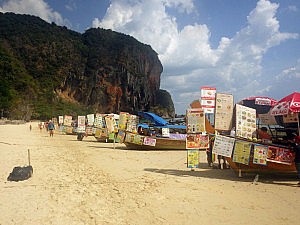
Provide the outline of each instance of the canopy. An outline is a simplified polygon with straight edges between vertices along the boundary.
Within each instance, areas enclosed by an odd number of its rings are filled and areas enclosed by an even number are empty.
[[[270,114],[275,116],[276,119],[279,125],[287,127],[297,127],[298,129],[298,136],[300,133],[300,127],[299,123],[300,117],[300,94],[299,92],[295,92],[283,98],[275,105],[273,107],[270,111]]]
[[[286,115],[292,112],[295,113],[296,113],[300,112],[300,94],[299,92],[295,92],[283,98],[276,104],[273,107],[270,111],[271,115],[277,116],[278,115]]]
[[[274,99],[269,97],[263,96],[253,96],[244,99],[239,102],[241,105],[255,109],[257,114],[263,114],[268,113],[272,106],[273,106],[278,102]]]

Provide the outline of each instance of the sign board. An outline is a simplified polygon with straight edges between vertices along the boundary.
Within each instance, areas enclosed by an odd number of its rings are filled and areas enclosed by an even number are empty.
[[[198,168],[199,166],[199,153],[198,149],[188,149],[187,152],[187,167],[190,168]]]
[[[201,105],[204,110],[204,113],[214,113],[215,105],[215,100],[216,88],[214,87],[210,87],[204,86],[202,87],[201,88]]]
[[[214,144],[212,152],[215,154],[227,157],[231,157],[232,154],[235,141],[235,138],[231,138],[226,136],[218,135],[216,135],[215,138]]]
[[[237,104],[236,105],[236,135],[237,137],[248,138],[252,138],[253,135],[256,130],[256,111],[255,109],[244,106]]]
[[[72,122],[72,116],[65,115],[64,118],[64,125],[67,126],[71,126]]]
[[[216,99],[215,118],[215,129],[217,130],[228,131],[232,129],[233,110],[234,106],[234,102],[233,95],[230,94],[216,93]]]
[[[186,114],[187,120],[187,133],[198,133],[205,132],[205,119],[204,110],[200,108],[196,109],[188,109]]]
[[[85,132],[85,127],[86,117],[84,116],[78,116],[78,125],[77,132],[83,132],[81,133]]]

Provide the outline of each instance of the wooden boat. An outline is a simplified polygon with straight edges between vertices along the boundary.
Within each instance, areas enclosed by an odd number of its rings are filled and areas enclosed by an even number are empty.
[[[239,172],[240,169],[242,173],[243,172],[247,172],[266,173],[296,173],[296,170],[295,165],[293,162],[291,165],[287,164],[277,163],[270,161],[269,160],[267,166],[260,165],[254,164],[252,162],[253,157],[251,155],[250,157],[250,161],[249,165],[247,165],[236,163],[232,161],[232,158],[226,157],[226,161],[227,161],[231,168],[237,172]]]
[[[249,162],[249,165],[239,164],[241,163],[236,163],[232,161],[232,158],[226,157],[226,160],[232,169],[234,169],[238,173],[240,169],[242,172],[271,173],[296,173],[296,169],[295,164],[292,160],[292,163],[281,162],[269,159],[268,157],[267,161],[267,165],[261,165],[253,163],[253,152],[251,151]],[[282,147],[288,149],[286,146],[280,146],[272,144],[268,146],[278,147]]]
[[[186,140],[184,139],[174,139],[168,138],[150,137],[157,140],[155,146],[146,145],[142,145],[131,142],[129,142],[125,141],[124,143],[128,149],[137,150],[186,150]],[[142,138],[147,137],[142,135],[141,134]]]

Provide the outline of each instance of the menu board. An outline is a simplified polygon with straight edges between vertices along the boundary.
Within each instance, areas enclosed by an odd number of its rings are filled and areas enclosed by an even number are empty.
[[[187,134],[186,137],[186,149],[205,149],[209,148],[209,137],[208,135],[196,134]]]
[[[71,126],[72,122],[72,116],[65,115],[64,118],[64,125],[67,126]]]
[[[170,137],[170,132],[169,128],[162,128],[162,137]]]
[[[78,116],[78,125],[77,132],[85,132],[85,116]]]
[[[216,135],[215,138],[214,144],[212,152],[215,154],[227,157],[231,157],[235,141],[235,138],[231,138],[226,136],[218,135]]]
[[[234,102],[233,95],[230,94],[216,93],[216,99],[215,118],[215,129],[217,130],[228,131],[232,129],[232,124],[233,112]]]
[[[197,108],[199,109],[188,109],[186,114],[187,118],[187,133],[197,133],[204,132],[205,130],[205,117],[203,109]]]
[[[233,155],[233,162],[239,163],[247,165],[249,165],[250,153],[251,147],[251,143],[242,141],[236,141],[235,143]]]
[[[268,161],[285,164],[290,165],[291,165],[294,160],[294,153],[289,150],[289,149],[272,146],[268,146],[268,150],[267,161]]]
[[[253,155],[253,163],[256,164],[263,165],[267,165],[267,159],[268,147],[263,145],[258,144],[254,144]]]
[[[294,114],[289,114],[283,115],[283,122],[286,123],[297,123],[298,121],[298,117],[299,119],[298,113],[292,113]]]
[[[119,128],[120,130],[124,130],[126,129],[127,121],[129,114],[129,113],[124,112],[120,112],[119,121]]]
[[[119,143],[123,143],[125,139],[125,133],[126,135],[125,131],[121,130],[118,131],[117,139],[119,139]]]
[[[95,121],[95,119],[94,114],[88,114],[87,117],[87,125],[89,126],[93,126]]]
[[[59,124],[63,124],[64,118],[63,120],[63,116],[58,116],[59,120],[58,118]]]
[[[106,127],[108,131],[108,133],[113,133],[115,130],[116,122],[113,116],[107,116],[105,117]]]
[[[203,86],[205,87],[201,87],[201,105],[204,111],[204,113],[214,113],[215,105],[215,99],[216,89],[215,87],[211,87]]]
[[[99,128],[103,128],[104,127],[103,116],[104,115],[100,114],[97,113],[95,117],[94,125]]]
[[[236,135],[237,137],[248,138],[252,138],[254,132],[256,132],[256,111],[255,109],[244,106],[237,104],[236,105]]]
[[[143,137],[141,135],[135,134],[133,139],[133,143],[137,144],[138,145],[142,145],[143,143]]]
[[[127,123],[126,130],[133,133],[137,133],[137,131],[138,117],[135,115],[129,115],[128,118]]]
[[[134,138],[134,134],[130,133],[126,133],[125,140],[125,142],[133,143]]]
[[[143,145],[144,143],[144,145],[155,146],[156,144],[156,139],[152,138],[145,136],[147,137],[144,137]]]
[[[102,134],[102,133],[101,129],[97,128],[96,127],[95,135],[93,135],[97,138],[100,138]]]
[[[199,151],[196,149],[188,149],[187,152],[187,167],[190,168],[198,168],[199,166]]]
[[[258,114],[258,117],[260,121],[260,124],[269,125],[277,125],[277,123],[275,117],[270,114],[271,113],[267,113],[265,114]]]

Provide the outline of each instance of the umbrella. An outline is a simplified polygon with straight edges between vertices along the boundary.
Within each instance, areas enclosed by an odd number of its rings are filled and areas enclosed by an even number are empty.
[[[238,103],[241,105],[255,109],[257,114],[263,114],[268,113],[272,106],[273,106],[278,102],[274,99],[269,97],[263,96],[254,96],[243,99]]]
[[[293,121],[289,121],[291,122],[291,125],[297,123],[298,128],[298,132],[300,133],[299,128],[299,122],[300,102],[300,94],[299,92],[295,92],[283,98],[279,101],[271,108],[270,113],[270,114],[280,118],[279,122],[282,123],[283,123],[283,116],[292,115],[296,113],[299,115],[295,117],[294,122]]]

